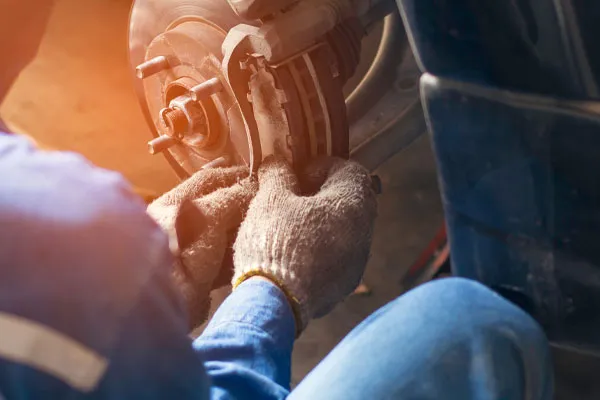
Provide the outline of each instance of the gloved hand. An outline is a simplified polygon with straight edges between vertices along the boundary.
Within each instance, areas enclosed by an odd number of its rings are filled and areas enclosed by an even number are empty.
[[[286,162],[279,159],[266,160],[258,171],[259,191],[251,203],[246,217],[240,228],[234,247],[234,289],[244,280],[257,275],[270,279],[285,292],[295,312],[298,334],[302,331],[310,319],[326,315],[339,302],[352,292],[359,283],[368,259],[377,204],[370,177],[367,171],[358,164],[334,158],[321,158],[311,163],[298,179]]]
[[[171,250],[178,258],[172,272],[175,283],[187,303],[191,327],[195,327],[206,320],[210,307],[210,291],[215,287],[215,281],[221,270],[227,248],[232,244],[236,233],[251,200],[255,195],[258,185],[248,177],[248,169],[244,167],[203,169],[150,204],[147,209],[148,214],[169,234]]]

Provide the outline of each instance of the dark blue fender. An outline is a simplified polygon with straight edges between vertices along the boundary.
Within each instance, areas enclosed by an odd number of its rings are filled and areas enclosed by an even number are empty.
[[[600,15],[600,2],[581,1],[576,7],[571,1],[531,0],[498,1],[494,0],[398,0],[418,63],[425,73],[421,81],[422,100],[439,169],[439,178],[448,227],[454,273],[483,282],[523,307],[544,325],[552,341],[600,355],[600,103],[596,103],[600,78],[600,46],[591,46],[594,32],[600,39],[600,17],[591,25],[591,18]]]

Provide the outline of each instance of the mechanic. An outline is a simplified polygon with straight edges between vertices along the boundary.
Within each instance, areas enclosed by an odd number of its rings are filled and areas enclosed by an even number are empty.
[[[268,159],[253,178],[241,167],[201,171],[151,204],[147,209],[119,174],[97,168],[73,153],[39,151],[23,137],[0,132],[0,399],[188,399],[280,399],[494,399],[551,399],[552,391],[549,352],[543,332],[527,314],[476,282],[455,278],[444,279],[425,284],[380,309],[351,332],[296,388],[290,392],[291,356],[294,340],[305,330],[311,319],[326,315],[358,285],[367,262],[377,203],[367,171],[355,163],[329,158],[315,160],[297,175],[280,159]],[[33,58],[50,11],[51,1],[0,0],[1,100],[20,70]],[[211,289],[222,284],[228,272],[227,252],[233,241],[232,291],[198,338],[192,342],[187,333],[207,318]]]

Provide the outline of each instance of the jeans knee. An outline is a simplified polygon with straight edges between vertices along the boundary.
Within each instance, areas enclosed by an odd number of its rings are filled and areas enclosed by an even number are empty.
[[[352,332],[338,347],[338,354],[344,354],[351,359],[377,360],[370,363],[361,362],[362,367],[369,365],[395,375],[391,380],[394,387],[401,388],[406,398],[516,398],[549,399],[552,388],[551,372],[548,345],[544,335],[537,323],[525,312],[484,286],[474,281],[460,278],[449,278],[431,282],[417,287],[376,312]],[[427,382],[428,396],[421,395],[424,387],[421,382]],[[417,372],[419,379],[409,377]],[[438,390],[436,394],[432,396],[430,390]]]
[[[429,282],[414,289],[403,296],[398,301],[410,303],[410,308],[423,314],[422,318],[427,318],[433,321],[444,320],[462,330],[477,331],[485,331],[487,335],[492,335],[496,332],[505,335],[509,329],[519,339],[536,342],[546,340],[543,331],[536,321],[524,311],[487,287],[475,281],[462,278],[447,278]],[[398,312],[406,312],[406,306],[398,307]],[[441,317],[448,314],[450,318]]]
[[[454,298],[461,299],[476,297],[482,297],[497,296],[493,291],[482,284],[476,281],[464,278],[456,277],[447,278],[434,280],[424,284],[414,289],[412,292],[431,298],[440,298],[440,300],[450,300],[454,301]]]

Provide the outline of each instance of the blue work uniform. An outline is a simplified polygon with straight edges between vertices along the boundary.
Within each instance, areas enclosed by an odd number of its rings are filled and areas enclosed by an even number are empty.
[[[185,306],[169,278],[172,259],[165,234],[146,214],[144,205],[121,175],[95,167],[82,157],[73,153],[39,151],[22,137],[0,133],[0,396],[9,399],[278,399],[282,398],[319,399],[441,398],[450,399],[483,398],[519,398],[546,399],[552,396],[547,344],[539,327],[524,312],[475,282],[455,278],[427,284],[390,303],[357,327],[290,395],[291,355],[295,330],[293,314],[282,292],[268,281],[250,280],[239,286],[220,307],[200,337],[193,341],[188,335]]]

